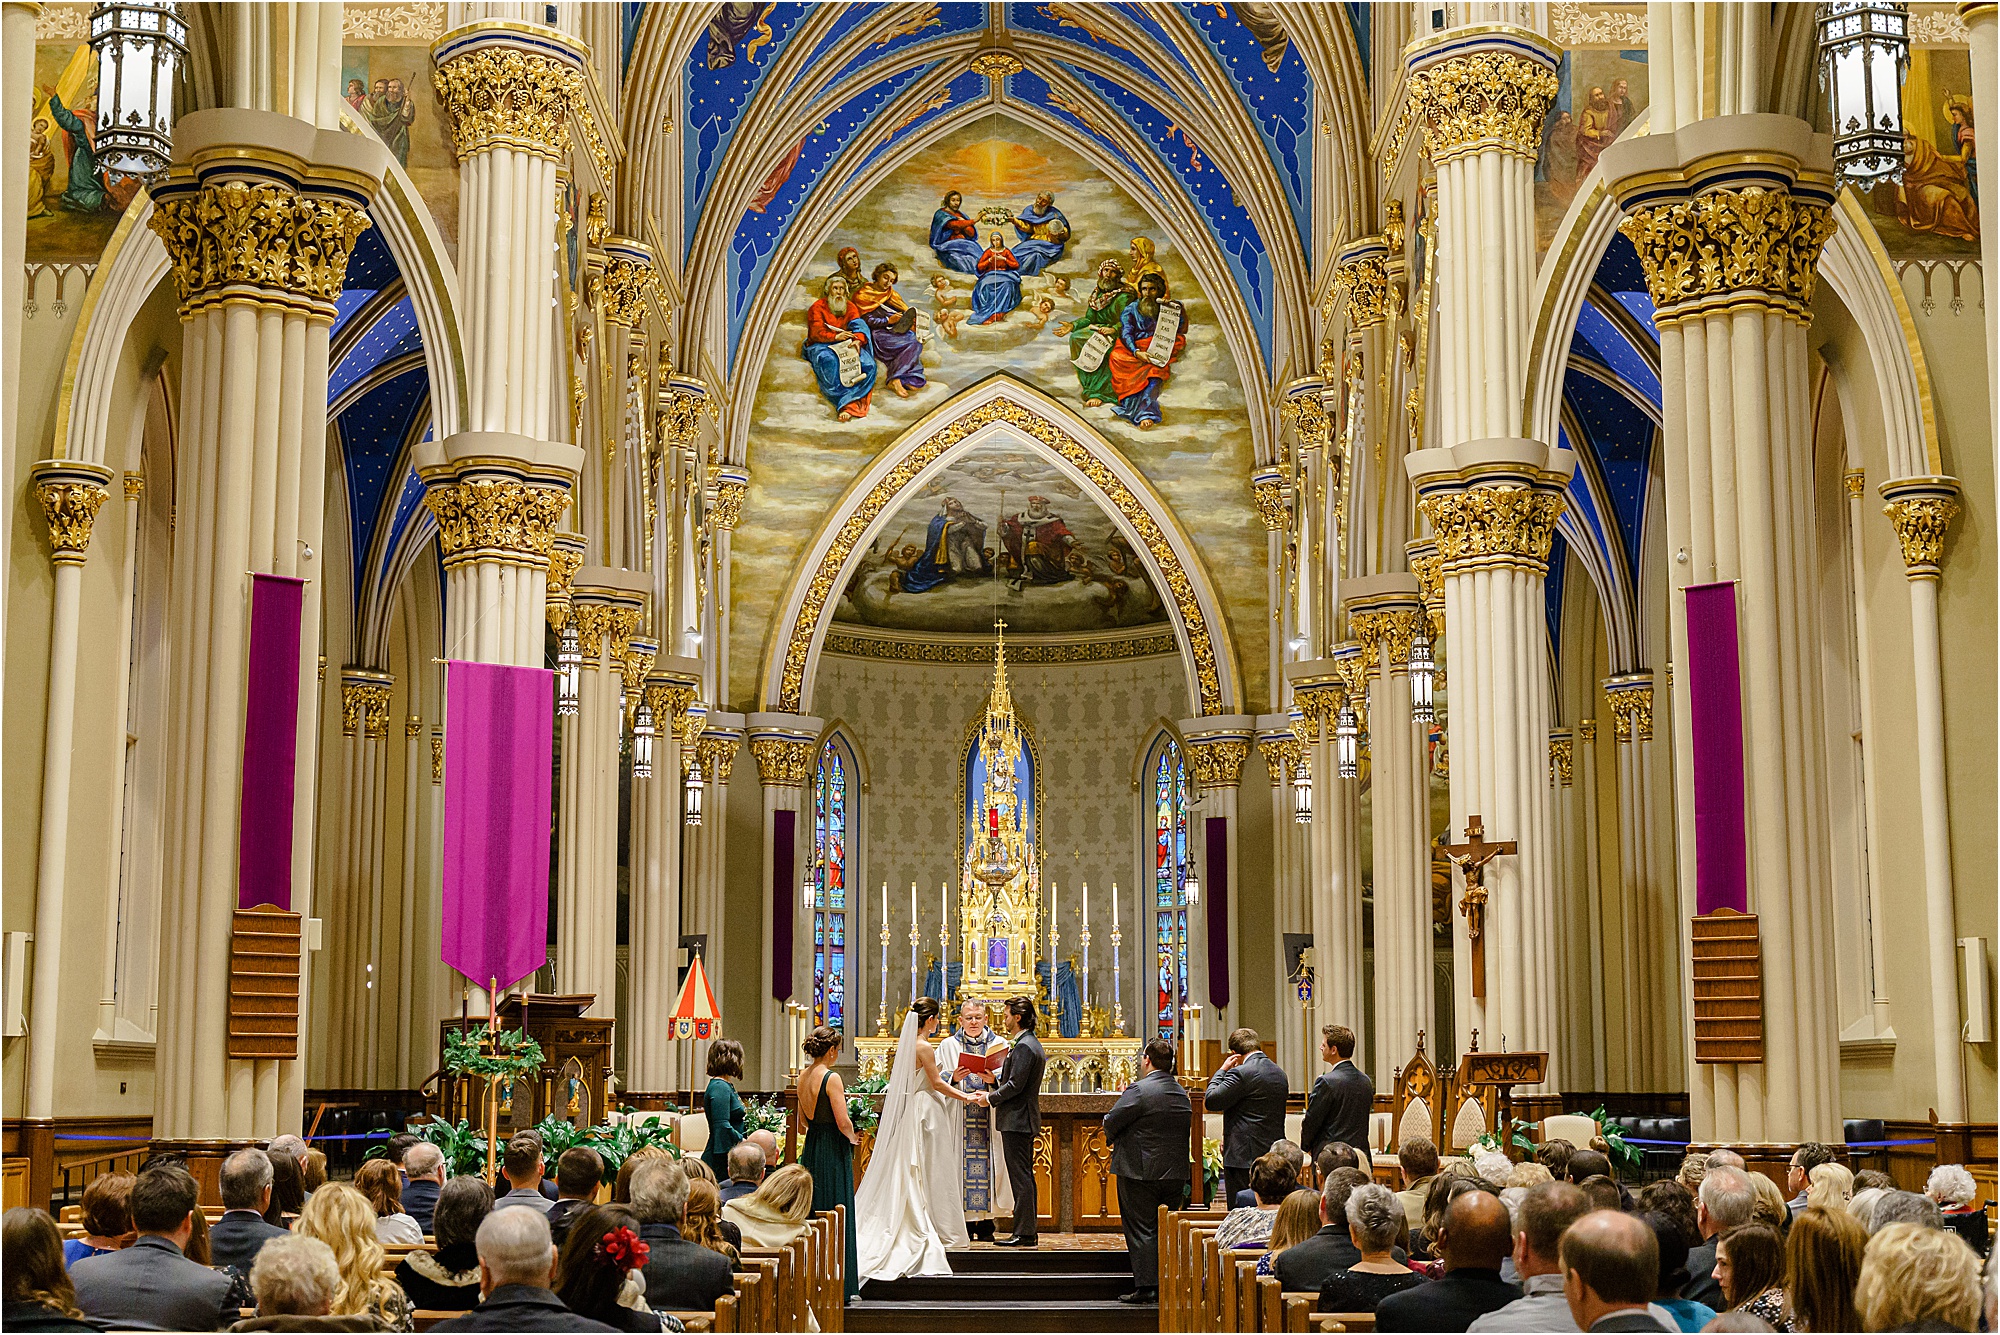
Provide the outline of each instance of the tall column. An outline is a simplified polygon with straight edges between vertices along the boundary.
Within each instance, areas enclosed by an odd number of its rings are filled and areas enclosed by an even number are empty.
[[[762,1010],[760,1079],[778,1081],[798,1058],[788,1050],[783,1005],[788,1000],[807,1001],[810,996],[810,976],[800,944],[811,941],[809,916],[802,907],[799,887],[812,846],[812,816],[807,789],[814,775],[817,742],[824,725],[820,719],[785,713],[753,713],[746,718],[749,746],[756,761],[763,795],[761,894],[766,907],[759,1001]]]
[[[566,992],[594,994],[593,1016],[615,1016],[620,768],[627,666],[644,613],[647,579],[628,571],[586,566],[577,573],[571,594],[570,616],[576,628],[582,661],[577,713],[566,725],[561,804],[555,968],[558,987]],[[629,701],[635,707],[640,672]]]
[[[119,939],[128,930],[121,907],[124,879],[121,868],[106,877],[103,924],[101,985],[99,995],[96,1035],[106,1038],[116,1037]],[[123,473],[125,560],[120,582],[118,663],[131,663],[133,613],[136,605],[140,514],[145,485],[144,473],[129,471]],[[123,720],[129,719],[133,672],[122,672],[113,717]],[[130,754],[130,745],[119,747],[111,778],[118,791],[124,791]],[[121,849],[121,857],[132,857],[130,850]]]
[[[341,821],[335,878],[324,890],[320,903],[325,960],[323,984],[327,999],[320,1012],[325,1029],[327,1083],[336,1088],[372,1088],[377,1078],[372,1060],[379,1012],[381,925],[381,849],[385,753],[393,678],[375,669],[351,666],[341,669]]]
[[[47,524],[53,581],[35,902],[33,992],[30,998],[30,1041],[24,1111],[33,1128],[30,1146],[30,1200],[46,1203],[52,1186],[54,1090],[61,1008],[61,952],[66,902],[69,818],[82,574],[93,527],[112,469],[79,461],[43,460],[32,468],[36,495]]]
[[[1693,1063],[1688,1071],[1695,1139],[1778,1145],[1839,1138],[1838,1043],[1823,771],[1807,342],[1818,255],[1834,226],[1831,205],[1835,184],[1828,141],[1790,117],[1741,113],[1612,146],[1603,162],[1648,280],[1661,342],[1662,417],[1669,543],[1687,557],[1671,564],[1673,587],[1733,581],[1740,629],[1750,909],[1759,915],[1764,997],[1764,1061],[1758,1064]],[[1671,682],[1679,811],[1692,811],[1691,738],[1684,672]],[[1674,660],[1687,661],[1685,601],[1671,599]],[[1692,859],[1683,833],[1680,912],[1695,912]]]
[[[1285,937],[1309,931],[1305,886],[1303,827],[1295,820],[1290,780],[1301,755],[1300,744],[1287,715],[1265,715],[1258,718],[1257,746],[1267,770],[1273,827],[1272,874],[1275,931],[1264,955],[1279,991],[1276,1041],[1282,1066],[1297,1060],[1301,1071],[1313,1071],[1318,1057],[1318,1042],[1309,1034]]]
[[[1585,968],[1588,979],[1589,1027],[1593,1089],[1608,1090],[1608,1035],[1606,1031],[1606,988],[1604,963],[1600,861],[1600,826],[1597,802],[1598,723],[1594,717],[1578,720],[1574,733],[1574,762],[1577,786],[1578,834],[1583,871],[1578,890],[1584,900],[1586,930],[1579,947],[1587,953]]]
[[[1351,632],[1362,646],[1368,673],[1368,730],[1371,760],[1375,1041],[1372,1065],[1377,1087],[1389,1087],[1397,1069],[1415,1053],[1418,1034],[1435,1035],[1427,767],[1423,763],[1426,728],[1414,720],[1408,657],[1424,611],[1414,575],[1387,574],[1346,581],[1340,586]]]
[[[724,956],[730,914],[724,913],[727,835],[733,766],[745,740],[743,715],[712,710],[694,747],[704,781],[702,825],[685,830],[687,891],[684,896],[685,934],[705,937],[706,968],[712,976]],[[705,1071],[707,1045],[697,1043],[689,1054],[689,1073],[691,1078]]]
[[[1931,1026],[1938,1118],[1945,1122],[1964,1122],[1968,1115],[1961,1051],[1962,1035],[1957,979],[1955,895],[1951,860],[1938,594],[1947,528],[1958,511],[1956,480],[1944,477],[1902,479],[1882,484],[1886,513],[1895,526],[1905,562],[1911,601],[1916,744],[1925,880],[1926,940],[1931,1006]]]
[[[1229,927],[1240,921],[1240,889],[1238,803],[1243,770],[1256,720],[1246,714],[1183,719],[1179,725],[1188,745],[1188,760],[1203,799],[1190,816],[1202,826],[1197,843],[1202,904],[1190,908],[1191,925],[1199,921],[1191,936],[1202,956],[1193,976],[1199,983],[1190,989],[1218,1013],[1218,1032],[1235,1027],[1246,979],[1241,971],[1239,944]]]
[[[1653,738],[1654,678],[1648,671],[1607,678],[1602,684],[1616,742],[1620,854],[1620,975],[1625,985],[1623,1054],[1628,1088],[1639,1092],[1673,1089],[1680,1072],[1669,1061],[1674,1046],[1668,1026],[1677,1026],[1680,1009],[1669,970],[1677,972],[1680,954],[1677,897],[1663,875],[1662,843],[1653,816],[1655,808]]]
[[[18,404],[25,275],[24,265],[30,123],[33,105],[36,20],[42,5],[31,0],[6,0],[0,10],[0,124],[5,147],[0,147],[0,172],[4,172],[4,190],[0,190],[0,392],[9,404]],[[0,506],[0,551],[11,552],[16,441],[18,412],[12,407],[0,412],[0,492],[9,502]],[[7,581],[0,580],[0,628],[6,625]],[[0,661],[0,688],[4,688],[4,661]]]
[[[1332,657],[1287,664],[1298,720],[1295,726],[1312,786],[1312,818],[1305,828],[1306,898],[1313,941],[1316,978],[1313,1012],[1307,1024],[1308,1039],[1326,1024],[1343,1024],[1361,1034],[1364,1011],[1362,910],[1358,869],[1358,784],[1339,775],[1335,756],[1334,733],[1341,705],[1350,697]]]
[[[381,145],[269,112],[219,109],[191,113],[176,128],[176,166],[156,191],[152,226],[171,257],[184,328],[175,505],[179,523],[170,616],[167,848],[161,919],[172,927],[163,945],[154,1135],[192,1151],[202,1166],[226,1143],[297,1129],[302,1111],[303,1073],[297,1060],[232,1060],[227,1055],[228,959],[237,883],[249,571],[312,579],[322,524],[328,335],[351,247],[368,224],[364,211],[384,169]],[[293,909],[310,915],[317,720],[316,657],[309,643],[300,647],[301,743],[295,797]],[[319,625],[319,580],[306,584],[303,624],[314,635]],[[310,1005],[309,976],[302,986],[301,1007]]]
[[[677,1049],[668,1020],[677,996],[679,944],[685,910],[683,888],[685,863],[682,794],[685,768],[696,758],[703,712],[696,703],[700,666],[695,660],[662,657],[645,681],[644,692],[658,731],[651,779],[634,781],[630,881],[630,1003],[628,1023],[628,1089],[659,1093],[677,1088]]]
[[[1589,1034],[1595,1023],[1595,1015],[1580,1004],[1576,983],[1584,936],[1577,926],[1581,905],[1580,880],[1577,874],[1577,822],[1573,795],[1574,773],[1574,740],[1570,728],[1555,728],[1549,733],[1549,774],[1558,859],[1557,892],[1557,976],[1563,1021],[1561,1029],[1562,1051],[1567,1052],[1570,1089],[1580,1091],[1592,1088],[1585,1076]]]
[[[1960,0],[1957,9],[1969,32],[1972,94],[1975,107],[2000,105],[2000,5],[1993,0]],[[2000,212],[1990,207],[1979,212],[1982,283],[1987,297],[1984,302],[1990,423],[2000,423],[2000,300],[2000,224]],[[1995,432],[1995,463],[2000,466],[2000,432]]]

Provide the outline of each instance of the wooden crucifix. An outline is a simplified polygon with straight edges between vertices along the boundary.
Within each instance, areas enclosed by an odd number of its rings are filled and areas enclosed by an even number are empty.
[[[1463,844],[1440,845],[1440,850],[1462,873],[1465,891],[1458,907],[1467,920],[1467,935],[1472,957],[1472,995],[1482,1001],[1486,996],[1483,934],[1484,916],[1488,893],[1483,883],[1484,867],[1496,856],[1518,854],[1517,841],[1487,842],[1481,815],[1469,815]]]

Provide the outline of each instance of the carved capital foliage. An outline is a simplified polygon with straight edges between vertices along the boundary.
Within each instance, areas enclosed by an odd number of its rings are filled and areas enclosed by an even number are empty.
[[[773,737],[763,737],[751,740],[750,748],[759,770],[760,781],[767,787],[798,787],[803,785],[812,771],[815,747],[812,741]]]
[[[385,740],[389,731],[389,710],[392,679],[372,674],[365,677],[346,677],[341,684],[342,737],[364,736],[369,740]]]
[[[658,646],[654,642],[628,638],[626,649],[620,661],[625,689],[634,709],[642,696],[642,685],[657,656]],[[666,718],[657,707],[654,711],[656,726]]]
[[[1696,197],[1634,209],[1618,226],[1638,252],[1656,310],[1655,323],[1664,327],[1707,311],[1749,305],[1775,308],[1803,322],[1809,319],[1820,253],[1836,224],[1826,202],[1760,186],[1709,190]]]
[[[676,448],[691,450],[699,433],[701,418],[715,412],[715,403],[706,388],[697,382],[671,382],[661,398],[663,439]]]
[[[1432,160],[1442,162],[1483,151],[1498,151],[1529,159],[1538,157],[1543,121],[1558,92],[1558,78],[1550,66],[1508,51],[1482,50],[1459,55],[1410,74],[1407,87],[1411,106],[1422,123]]]
[[[1597,721],[1593,718],[1586,718],[1578,721],[1575,731],[1575,740],[1587,744],[1594,744],[1597,739]]]
[[[86,558],[95,518],[106,496],[103,483],[65,472],[36,480],[35,493],[47,523],[52,563],[82,565]]]
[[[747,491],[747,479],[723,476],[717,478],[714,485],[714,499],[710,509],[710,514],[719,529],[732,530],[741,522],[744,501]]]
[[[598,290],[600,308],[609,323],[637,330],[643,323],[645,294],[648,286],[654,280],[653,267],[623,254],[610,256],[605,265]]]
[[[1188,742],[1189,762],[1199,784],[1204,788],[1237,787],[1241,781],[1243,767],[1249,751],[1249,742],[1235,738],[1191,738]]]
[[[1550,787],[1570,788],[1573,782],[1573,742],[1568,736],[1550,738]]]
[[[575,543],[552,542],[548,556],[546,615],[551,625],[560,632],[568,621],[573,580],[584,559],[584,549],[580,537]]]
[[[1275,532],[1287,530],[1290,522],[1290,508],[1287,500],[1284,473],[1278,469],[1262,469],[1253,476],[1252,483],[1255,506],[1260,519],[1267,531]]]
[[[1411,543],[1407,548],[1409,569],[1418,582],[1420,598],[1429,616],[1431,637],[1435,640],[1445,633],[1445,607],[1443,583],[1444,559],[1434,542]]]
[[[1649,742],[1653,739],[1653,711],[1654,689],[1650,677],[1637,680],[1611,679],[1604,684],[1607,707],[1612,711],[1614,736],[1618,743]]]
[[[1381,325],[1388,316],[1389,286],[1385,252],[1377,250],[1343,259],[1336,267],[1334,275],[1335,290],[1346,297],[1348,323],[1354,329],[1364,329]]]
[[[697,752],[705,778],[710,782],[726,785],[730,780],[734,760],[740,744],[740,738],[732,734],[703,735],[697,743]]]
[[[1363,645],[1363,660],[1371,672],[1375,669],[1380,649],[1386,644],[1392,671],[1406,671],[1419,620],[1425,613],[1418,608],[1389,608],[1352,611],[1348,618],[1349,633]]]
[[[1290,771],[1298,765],[1302,750],[1300,741],[1296,737],[1278,736],[1258,739],[1257,745],[1265,763],[1270,784],[1275,788],[1283,786]]]
[[[433,481],[425,492],[425,503],[437,519],[444,566],[448,569],[460,563],[485,559],[548,567],[556,529],[570,502],[569,489],[535,484],[508,477]]]
[[[1298,726],[1301,741],[1308,744],[1316,743],[1324,736],[1331,737],[1331,725],[1345,696],[1344,687],[1335,679],[1301,684],[1294,688],[1293,703],[1300,715]]]
[[[1294,427],[1301,450],[1325,449],[1331,438],[1331,424],[1319,392],[1289,394],[1280,401],[1280,417]]]
[[[1884,511],[1894,526],[1906,565],[1906,573],[1912,577],[1935,577],[1940,573],[1945,551],[1946,530],[1960,508],[1956,499],[1948,494],[1897,496],[1885,505]]]
[[[342,292],[347,264],[355,242],[371,224],[365,212],[349,202],[312,196],[278,184],[219,181],[161,191],[147,226],[161,238],[169,254],[183,317],[237,285],[316,303],[332,303]]]
[[[563,163],[569,154],[572,114],[582,95],[582,73],[570,63],[522,49],[487,46],[453,57],[435,69],[434,83],[451,128],[454,152],[460,161],[500,146]]]
[[[1518,487],[1474,487],[1459,491],[1434,491],[1423,496],[1418,504],[1432,525],[1444,571],[1450,572],[1490,566],[1516,566],[1545,574],[1553,532],[1564,505],[1563,493]]]
[[[631,648],[631,638],[639,627],[642,612],[636,607],[592,601],[575,601],[572,608],[584,668],[600,667],[607,653],[614,663],[622,668]]]
[[[444,739],[440,733],[434,731],[430,739],[431,769],[431,780],[434,785],[442,784],[444,765]]]

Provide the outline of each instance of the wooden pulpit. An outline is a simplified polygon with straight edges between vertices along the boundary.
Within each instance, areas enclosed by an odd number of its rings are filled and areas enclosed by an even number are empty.
[[[531,994],[503,996],[497,1011],[499,1029],[523,1030],[541,1046],[545,1063],[538,1074],[502,1088],[500,1125],[502,1136],[533,1127],[551,1115],[581,1127],[601,1124],[606,1118],[606,1083],[612,1064],[613,1019],[585,1016],[597,998],[591,994],[563,995]],[[461,1077],[441,1083],[441,1115],[448,1120],[466,1119],[478,1125],[483,1116],[484,1080]],[[446,1034],[462,1029],[484,1030],[488,1018],[474,1015],[447,1019],[440,1024],[440,1067]]]
[[[1535,1051],[1489,1052],[1472,1051],[1462,1055],[1456,1075],[1462,1089],[1482,1089],[1490,1091],[1497,1101],[1496,1115],[1490,1124],[1498,1135],[1503,1149],[1511,1159],[1517,1157],[1511,1134],[1514,1118],[1512,1090],[1515,1086],[1541,1084],[1546,1077],[1548,1053]],[[1453,1116],[1459,1101],[1453,1101]]]

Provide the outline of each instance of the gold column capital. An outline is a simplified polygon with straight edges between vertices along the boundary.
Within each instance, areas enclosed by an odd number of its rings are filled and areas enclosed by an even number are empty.
[[[1542,125],[1558,91],[1557,51],[1536,34],[1510,25],[1492,24],[1448,29],[1411,47],[1404,119],[1396,139],[1400,143],[1408,131],[1407,120],[1420,121],[1432,161],[1440,163],[1490,150],[1532,160],[1539,155]]]
[[[802,787],[812,771],[816,748],[812,741],[794,738],[767,736],[751,739],[750,749],[758,767],[760,781],[767,787]]]
[[[1202,789],[1239,787],[1249,750],[1249,741],[1239,737],[1188,737],[1187,742],[1188,761],[1198,783]]]
[[[713,494],[710,504],[710,516],[718,529],[732,530],[740,524],[748,485],[748,473],[744,469],[724,465],[714,470],[711,483]]]
[[[122,476],[123,489],[125,497],[128,501],[137,501],[141,499],[145,490],[146,482],[144,474],[136,471],[126,471]]]
[[[625,650],[620,660],[624,688],[631,706],[635,710],[640,700],[645,698],[644,683],[658,655],[658,641],[634,635],[628,637]],[[656,728],[663,722],[664,716],[655,708]]]
[[[1358,330],[1381,326],[1388,317],[1389,285],[1387,262],[1389,247],[1383,236],[1369,235],[1343,245],[1337,254],[1329,300],[1345,297],[1348,322],[1351,328]]]
[[[1863,469],[1850,469],[1843,473],[1843,484],[1850,499],[1860,499],[1865,491],[1865,473]]]
[[[587,541],[582,534],[558,533],[552,536],[548,557],[546,616],[551,626],[559,632],[564,629],[569,619],[574,578],[583,563]]]
[[[1886,502],[1884,512],[1894,526],[1904,558],[1908,578],[1940,578],[1947,529],[1960,510],[1957,480],[1949,477],[1901,478],[1882,484],[1880,490]]]
[[[357,666],[347,666],[340,673],[342,736],[349,739],[361,735],[368,740],[386,740],[389,730],[389,707],[394,678],[391,674]]]
[[[1423,539],[1406,543],[1407,563],[1411,574],[1417,579],[1420,599],[1429,617],[1431,636],[1434,640],[1445,634],[1445,606],[1443,582],[1443,558],[1434,539]]]
[[[644,323],[646,291],[657,282],[655,259],[649,246],[626,237],[612,236],[605,243],[606,259],[597,289],[600,309],[609,323],[631,329],[639,329]]]
[[[1545,575],[1552,538],[1566,499],[1562,491],[1520,486],[1477,486],[1460,489],[1427,491],[1419,498],[1419,507],[1434,531],[1442,572],[1494,567],[1517,567]]]
[[[1566,730],[1556,730],[1551,732],[1549,740],[1550,766],[1550,787],[1571,788],[1573,783],[1573,745],[1571,734]]]
[[[1272,788],[1277,789],[1284,787],[1288,773],[1298,765],[1302,752],[1301,742],[1292,734],[1265,734],[1257,738],[1257,747],[1267,768],[1267,777]]]
[[[423,724],[419,716],[411,715],[405,719],[405,733],[406,739],[415,740],[422,734]]]
[[[741,736],[734,733],[705,733],[696,742],[696,748],[705,779],[709,782],[726,786],[730,780],[733,769],[733,763],[742,742]]]
[[[155,193],[155,206],[147,224],[168,250],[183,320],[209,304],[231,300],[296,301],[329,320],[343,288],[348,260],[360,235],[372,225],[365,211],[350,199],[314,195],[288,184],[230,179],[198,181],[191,169],[182,166]]]
[[[1586,718],[1578,721],[1575,730],[1575,740],[1585,744],[1594,744],[1597,739],[1597,721],[1593,718]]]
[[[642,621],[643,611],[636,605],[587,599],[579,593],[573,593],[572,614],[577,628],[583,668],[594,669],[604,665],[606,657],[622,672],[631,649],[631,642]]]
[[[1391,606],[1349,610],[1348,631],[1363,646],[1363,660],[1369,673],[1378,665],[1380,649],[1386,644],[1389,654],[1391,673],[1407,673],[1411,648],[1416,635],[1419,618],[1426,614],[1419,606]]]
[[[568,159],[573,125],[583,100],[582,56],[568,49],[575,45],[553,28],[487,22],[449,33],[433,47],[435,87],[449,124],[455,156],[461,160],[502,147],[561,163]]]
[[[1327,381],[1321,376],[1306,376],[1293,381],[1285,387],[1279,406],[1281,419],[1293,427],[1301,451],[1326,449],[1331,439],[1331,424],[1323,403]]]
[[[1756,184],[1705,189],[1698,195],[1629,207],[1618,228],[1636,248],[1656,310],[1655,323],[1664,327],[1714,311],[1754,308],[1774,309],[1802,323],[1809,322],[1820,253],[1837,226],[1828,201]]]
[[[36,496],[47,524],[51,561],[57,565],[82,565],[86,559],[96,515],[103,504],[112,469],[81,461],[53,459],[36,462],[30,469]]]
[[[444,474],[428,477],[424,501],[436,519],[443,565],[448,569],[465,562],[492,559],[548,569],[556,536],[556,528],[571,503],[570,487],[510,476],[454,477]]]
[[[1653,741],[1654,678],[1650,672],[1638,672],[1607,678],[1602,683],[1606,702],[1613,715],[1614,738],[1619,744]]]
[[[684,376],[670,376],[661,392],[662,438],[676,448],[691,450],[699,433],[701,418],[716,414],[716,404],[709,386],[700,379]]]

